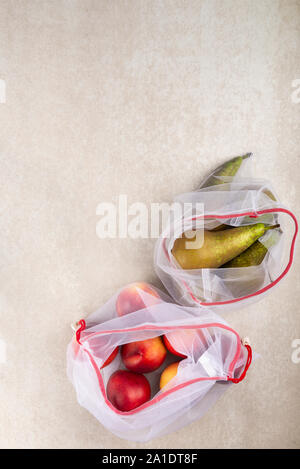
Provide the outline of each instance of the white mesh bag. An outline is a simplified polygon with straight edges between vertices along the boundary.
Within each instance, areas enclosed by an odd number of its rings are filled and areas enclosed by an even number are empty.
[[[89,411],[109,430],[121,438],[143,442],[175,430],[201,417],[227,389],[231,382],[237,383],[243,379],[251,362],[252,353],[249,344],[243,344],[237,332],[228,326],[226,322],[208,308],[178,306],[167,296],[148,284],[141,283],[128,286],[120,291],[104,305],[86,319],[79,321],[77,331],[67,349],[67,367],[68,375],[76,391],[78,402]],[[110,376],[117,370],[125,368],[120,355],[120,347],[124,344],[148,339],[165,335],[171,348],[177,352],[177,357],[169,352],[163,364],[156,370],[145,375],[151,387],[151,399],[131,411],[121,412],[108,400],[106,387]],[[168,364],[179,360],[179,355],[186,357],[180,359],[176,376],[160,391],[158,384],[161,373]],[[118,353],[109,364],[103,367],[112,353]]]
[[[174,300],[183,305],[209,306],[219,313],[230,311],[258,300],[283,279],[292,265],[295,242],[298,230],[297,220],[294,214],[281,203],[272,185],[266,180],[247,177],[249,170],[249,162],[236,176],[209,176],[199,190],[179,195],[174,199],[183,207],[180,216],[172,215],[164,231],[156,244],[154,258],[155,271]],[[219,225],[235,227],[255,224],[260,222],[269,225],[280,224],[279,234],[275,244],[271,245],[275,230],[268,230],[263,237],[259,238],[259,242],[269,250],[260,265],[253,265],[246,267],[222,268],[209,268],[185,270],[179,265],[172,253],[175,240],[181,237],[184,232],[196,230],[215,230]]]

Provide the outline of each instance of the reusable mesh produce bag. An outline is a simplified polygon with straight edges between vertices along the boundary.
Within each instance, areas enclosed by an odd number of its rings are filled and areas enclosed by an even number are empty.
[[[219,313],[230,311],[260,299],[286,275],[290,268],[293,260],[294,247],[298,229],[297,221],[293,213],[281,203],[272,185],[267,180],[248,177],[250,159],[236,176],[217,176],[213,174],[208,177],[198,191],[178,195],[174,200],[182,205],[182,212],[180,216],[173,215],[161,236],[156,243],[154,262],[156,272],[166,288],[175,301],[183,305],[194,305],[209,306]],[[178,263],[172,253],[175,240],[181,237],[184,232],[199,230],[215,230],[221,225],[235,227],[255,224],[260,222],[269,225],[280,224],[280,235],[275,245],[271,244],[272,230],[267,231],[263,237],[259,238],[259,242],[269,250],[260,265],[230,268],[225,267],[184,270]]]
[[[68,375],[76,391],[78,402],[89,411],[108,429],[116,435],[127,440],[146,441],[175,430],[201,417],[227,389],[231,382],[237,383],[243,379],[251,362],[252,353],[249,344],[243,345],[239,336],[227,323],[208,308],[203,308],[200,315],[198,308],[178,306],[172,302],[171,298],[148,284],[133,284],[120,291],[104,305],[86,319],[79,321],[77,331],[67,350],[67,367]],[[165,335],[170,344],[179,353],[185,356],[179,363],[177,375],[160,391],[158,384],[162,370],[171,362],[178,361],[180,357],[169,354],[159,369],[145,375],[151,386],[151,399],[140,406],[128,412],[123,412],[115,408],[107,397],[106,386],[111,375],[117,370],[125,368],[119,352],[110,364],[103,366],[114,351],[123,344],[152,338]]]

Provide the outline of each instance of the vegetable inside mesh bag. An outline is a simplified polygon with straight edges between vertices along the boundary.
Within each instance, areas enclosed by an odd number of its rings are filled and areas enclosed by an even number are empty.
[[[292,264],[295,241],[298,229],[297,221],[293,213],[281,203],[271,184],[267,180],[245,177],[245,173],[249,173],[249,159],[236,176],[220,176],[220,168],[207,178],[198,191],[178,195],[175,200],[180,206],[182,210],[172,215],[167,226],[156,244],[154,260],[155,268],[157,274],[174,300],[183,305],[196,305],[209,306],[221,313],[241,307],[258,300],[282,279],[286,275]],[[209,255],[216,258],[217,248],[216,244],[209,250],[204,251],[208,257],[202,265],[198,260],[192,265],[190,260],[179,263],[175,242],[186,235],[193,236],[197,233],[202,237],[199,246],[208,232],[227,237],[231,235],[230,228],[250,226],[253,233],[253,225],[264,224],[265,234],[255,239],[255,243],[247,245],[247,250],[243,248],[239,256],[234,256],[231,261],[208,267]]]
[[[171,298],[148,284],[142,283],[130,285],[121,290],[103,306],[85,320],[79,321],[76,335],[68,346],[67,357],[68,375],[76,391],[78,402],[89,411],[111,432],[124,439],[144,442],[175,430],[201,417],[227,389],[232,382],[237,383],[243,379],[250,364],[252,355],[251,348],[248,344],[243,345],[237,332],[228,326],[226,322],[208,308],[183,307],[172,303]],[[117,409],[108,398],[107,383],[114,372],[125,369],[120,352],[120,346],[149,339],[163,336],[169,350],[163,363],[159,368],[152,372],[144,374],[151,387],[151,397],[148,401],[130,411],[124,412]],[[173,362],[179,362],[176,375],[160,390],[159,382],[162,371]],[[110,361],[113,352],[116,356]]]

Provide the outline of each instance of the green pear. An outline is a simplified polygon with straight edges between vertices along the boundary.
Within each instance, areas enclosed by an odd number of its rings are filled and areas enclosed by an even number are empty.
[[[267,253],[269,248],[277,243],[282,232],[281,230],[276,229],[264,243],[264,244],[257,240],[248,248],[240,254],[228,262],[221,266],[221,268],[229,268],[246,267],[260,265],[264,259]]]
[[[261,223],[243,226],[221,231],[212,232],[214,231],[203,230],[203,237],[197,237],[197,230],[192,237],[184,236],[175,240],[172,250],[172,254],[183,269],[217,268],[239,255],[255,242],[258,239],[265,234],[267,230],[278,227],[280,225],[268,226]]]
[[[251,153],[244,154],[246,155],[236,157],[224,163],[217,168],[202,184],[199,189],[216,185],[223,184],[225,181],[221,178],[226,177],[234,177],[240,168],[243,161],[248,158],[253,154]]]

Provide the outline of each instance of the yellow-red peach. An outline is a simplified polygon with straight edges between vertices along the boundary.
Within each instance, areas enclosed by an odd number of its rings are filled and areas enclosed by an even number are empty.
[[[166,367],[162,373],[160,379],[160,389],[161,389],[169,383],[169,381],[176,376],[178,370],[178,366],[180,362],[174,362]]]

